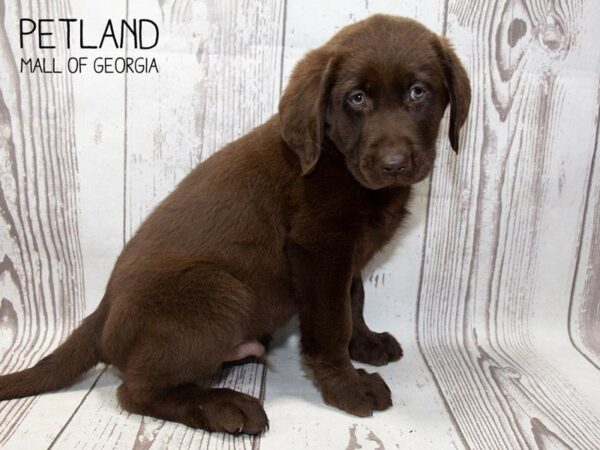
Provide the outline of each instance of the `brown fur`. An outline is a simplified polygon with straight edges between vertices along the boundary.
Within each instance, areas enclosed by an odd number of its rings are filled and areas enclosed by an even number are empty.
[[[99,361],[116,366],[124,376],[117,395],[124,409],[215,431],[258,433],[266,429],[268,420],[259,400],[232,390],[203,388],[194,383],[216,372],[236,345],[270,335],[298,312],[301,326],[302,351],[326,402],[362,417],[391,406],[390,391],[381,376],[353,368],[350,358],[379,366],[401,358],[402,350],[391,334],[371,332],[362,315],[364,296],[360,270],[393,235],[403,219],[412,184],[425,178],[432,168],[439,124],[446,106],[451,103],[450,140],[455,149],[469,107],[470,91],[467,75],[448,43],[412,20],[378,15],[345,28],[322,47],[307,54],[295,69],[280,104],[279,114],[196,167],[145,221],[118,258],[100,306],[62,346],[31,369],[0,377],[0,399],[30,395],[66,386]]]

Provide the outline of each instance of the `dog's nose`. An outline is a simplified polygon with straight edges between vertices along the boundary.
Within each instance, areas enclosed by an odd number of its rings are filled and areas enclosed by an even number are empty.
[[[396,174],[395,173],[409,172],[412,167],[409,157],[405,155],[399,154],[392,154],[384,157],[382,161],[382,167],[385,172]]]

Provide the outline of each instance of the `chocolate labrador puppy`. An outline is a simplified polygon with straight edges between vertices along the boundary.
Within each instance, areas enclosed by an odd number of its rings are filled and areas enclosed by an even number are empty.
[[[123,381],[117,392],[120,403],[126,410],[213,431],[255,434],[266,430],[269,421],[258,399],[232,390],[201,387],[197,382],[216,372],[223,362],[265,352],[259,341],[298,313],[300,321],[302,352],[326,403],[361,417],[392,406],[390,390],[378,374],[355,369],[350,359],[379,366],[402,357],[401,347],[390,334],[371,332],[364,320],[361,269],[393,235],[405,216],[412,185],[424,179],[432,170],[439,125],[448,103],[450,107],[449,139],[455,151],[470,103],[470,84],[464,69],[448,42],[411,19],[378,15],[344,28],[325,45],[308,53],[296,66],[279,105],[279,114],[217,153],[195,168],[144,222],[118,258],[100,305],[64,343],[32,368],[0,377],[0,400],[25,396],[65,387],[99,362],[115,365],[122,373]]]

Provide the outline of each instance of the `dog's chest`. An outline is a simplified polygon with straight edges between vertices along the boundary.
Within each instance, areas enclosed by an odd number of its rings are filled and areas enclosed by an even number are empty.
[[[357,239],[356,246],[355,260],[361,269],[372,257],[372,256],[391,240],[407,215],[406,205],[411,191],[408,188],[396,193],[380,193],[369,198],[367,203],[362,204],[362,222],[361,232]]]

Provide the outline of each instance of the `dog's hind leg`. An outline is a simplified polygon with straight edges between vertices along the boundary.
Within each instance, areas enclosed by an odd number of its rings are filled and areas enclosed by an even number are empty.
[[[227,352],[218,349],[223,344],[211,339],[207,336],[208,330],[175,329],[171,328],[158,334],[150,333],[144,337],[143,342],[133,348],[124,371],[124,383],[119,387],[118,398],[121,405],[126,411],[182,423],[191,427],[220,432],[255,434],[263,432],[269,426],[267,417],[259,399],[230,389],[202,387],[194,383],[201,380],[207,379],[219,369]],[[205,343],[202,347],[183,344],[197,341]],[[208,347],[210,343],[214,344],[213,348]]]
[[[128,411],[182,423],[191,427],[223,432],[256,434],[265,430],[268,424],[267,416],[259,400],[245,394],[228,389],[212,389],[195,384],[212,376],[227,360],[263,355],[264,347],[254,340],[257,334],[249,325],[257,321],[252,319],[257,304],[252,292],[245,284],[225,271],[211,265],[189,265],[171,273],[163,273],[147,280],[143,291],[138,290],[134,306],[125,312],[116,313],[105,333],[105,347],[112,355],[123,341],[120,332],[131,316],[136,318],[135,336],[126,352],[121,352],[117,366],[123,374],[124,382],[118,390],[119,403]]]
[[[128,411],[182,423],[194,428],[232,433],[258,434],[264,431],[268,424],[267,416],[259,400],[248,395],[228,389],[208,388],[195,384],[212,376],[224,362],[252,356],[262,356],[265,347],[253,339],[252,330],[248,329],[255,301],[250,290],[240,281],[223,271],[211,267],[197,266],[175,277],[158,279],[150,287],[150,293],[133,314],[137,314],[139,324],[135,341],[121,367],[124,383],[119,387],[118,396],[120,404]]]
[[[268,426],[268,418],[259,400],[243,393],[224,388],[206,388],[193,384],[185,384],[169,387],[151,387],[141,388],[136,385],[132,389],[126,381],[118,388],[118,399],[123,408],[127,411],[182,423],[193,428],[199,428],[211,431],[226,432],[236,434],[258,434],[266,430]]]

